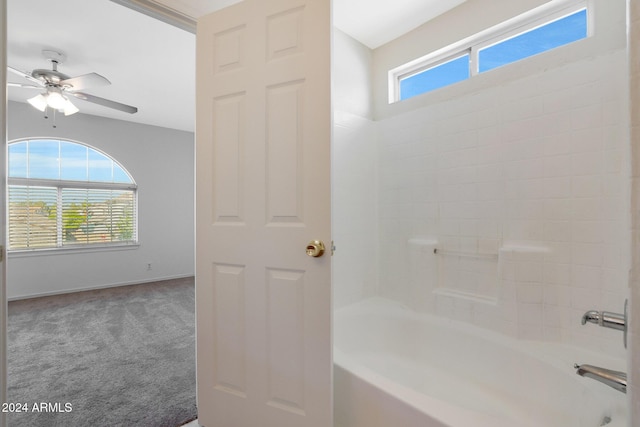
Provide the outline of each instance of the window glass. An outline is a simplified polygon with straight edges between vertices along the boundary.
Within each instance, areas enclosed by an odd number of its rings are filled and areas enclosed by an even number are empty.
[[[587,13],[585,9],[532,30],[500,42],[486,48],[479,50],[479,72],[487,71],[537,54],[587,37]]]
[[[66,180],[73,180],[84,181],[88,180],[88,170],[87,165],[88,147],[79,144],[62,141],[60,143],[61,171],[61,179]]]
[[[449,85],[469,78],[469,54],[464,55],[449,61],[435,66],[400,80],[400,100],[402,100]]]
[[[131,178],[129,176],[124,170],[122,167],[114,163],[113,166],[113,182],[124,183],[126,183],[131,182]]]
[[[89,161],[89,180],[94,181],[113,182],[113,161],[101,153],[93,150],[92,149],[89,153],[88,163]]]
[[[588,36],[588,11],[583,2],[578,3],[565,9],[552,11],[548,10],[534,15],[517,17],[491,29],[453,44],[423,58],[412,61],[389,71],[389,80],[393,86],[389,94],[389,103],[403,100],[468,79],[476,75],[585,38]],[[444,55],[455,59],[444,63],[438,62]],[[536,25],[533,29],[523,31],[522,28],[531,28]]]
[[[28,160],[27,153],[27,141],[22,141],[22,142],[10,144],[8,151],[9,175],[10,176],[18,178],[25,178],[28,176],[27,161]]]
[[[59,145],[57,141],[41,140],[28,141],[28,178],[53,179],[59,179]]]

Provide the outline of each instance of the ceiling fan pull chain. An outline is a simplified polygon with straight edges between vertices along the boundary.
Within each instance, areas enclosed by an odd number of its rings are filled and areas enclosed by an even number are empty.
[[[57,128],[56,121],[56,109],[52,109],[54,108],[50,109],[53,111],[53,122],[52,126],[53,128]],[[49,117],[48,112],[50,107],[46,106],[44,112],[44,117],[45,119],[49,119]]]

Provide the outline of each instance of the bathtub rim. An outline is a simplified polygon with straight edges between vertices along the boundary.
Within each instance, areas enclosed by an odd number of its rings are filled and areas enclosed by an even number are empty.
[[[380,374],[362,365],[340,350],[334,348],[334,363],[354,377],[376,389],[393,399],[397,399],[414,410],[420,412],[445,426],[454,427],[468,426],[469,419],[473,419],[475,427],[514,427],[511,420],[505,420],[493,415],[479,412],[457,406],[438,398],[421,393],[391,380]],[[428,411],[433,408],[438,411]]]
[[[472,324],[427,313],[420,313],[395,300],[378,297],[372,297],[336,309],[334,315],[334,326],[340,323],[335,320],[345,316],[355,316],[381,310],[383,314],[414,318],[420,321],[434,322],[465,334],[473,333],[483,339],[500,344],[521,352],[525,351],[528,355],[556,369],[565,370],[574,363],[577,354],[584,354],[579,358],[589,362],[579,362],[599,364],[615,369],[626,370],[626,360],[600,354],[587,349],[564,343],[521,340]],[[459,416],[463,410],[466,416],[473,413],[474,427],[513,427],[512,421],[489,414],[481,413],[469,408],[462,408],[433,396],[426,395],[392,380],[359,363],[355,357],[340,348],[340,344],[334,340],[334,363],[345,371],[371,386],[396,399],[400,396],[403,403],[448,426],[467,426],[469,418]],[[575,381],[590,392],[603,396],[616,402],[610,406],[612,420],[607,427],[626,427],[628,416],[627,398],[624,405],[618,404],[624,397],[613,390],[602,390],[604,386],[592,380],[576,377]],[[438,415],[424,410],[433,406],[438,404]]]

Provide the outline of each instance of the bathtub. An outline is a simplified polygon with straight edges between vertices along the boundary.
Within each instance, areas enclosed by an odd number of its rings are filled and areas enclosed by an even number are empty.
[[[599,383],[575,375],[574,363],[618,363],[610,368],[620,369],[621,360],[603,360],[601,356],[575,347],[558,344],[516,340],[472,325],[414,312],[392,301],[376,298],[338,309],[334,316],[334,427],[527,427],[531,426],[542,427],[626,427],[626,396]]]

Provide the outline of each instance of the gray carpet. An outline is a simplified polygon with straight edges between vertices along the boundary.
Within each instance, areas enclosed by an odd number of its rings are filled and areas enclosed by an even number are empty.
[[[9,302],[8,355],[8,401],[27,405],[29,412],[8,414],[9,427],[63,427],[110,426],[176,427],[196,418],[194,280],[190,278]],[[39,413],[33,409],[47,409]],[[47,402],[46,408],[39,405]]]

